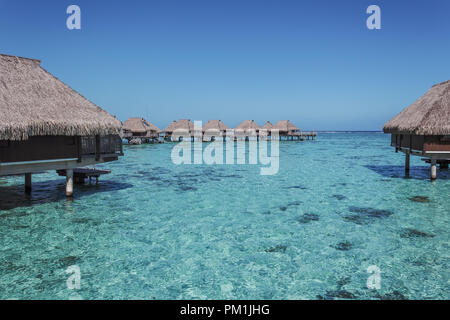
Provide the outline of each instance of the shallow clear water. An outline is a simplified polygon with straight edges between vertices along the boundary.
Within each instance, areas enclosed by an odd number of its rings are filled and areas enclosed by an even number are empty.
[[[312,299],[357,298],[361,299],[400,298],[414,299],[423,298],[450,299],[450,171],[438,171],[439,180],[429,182],[429,169],[417,156],[412,159],[411,179],[404,178],[402,153],[396,154],[389,144],[389,136],[378,133],[319,134],[317,141],[285,142],[280,144],[280,170],[276,176],[261,176],[256,165],[173,165],[169,154],[174,144],[125,146],[125,155],[119,161],[105,165],[113,173],[102,178],[98,185],[75,186],[75,201],[66,201],[64,194],[64,179],[52,172],[33,176],[33,192],[31,196],[23,195],[23,177],[0,179],[0,298],[64,299],[71,298],[96,299]],[[81,273],[81,290],[69,290],[65,282],[69,276],[65,271],[71,265],[79,266]],[[375,265],[381,269],[381,289],[367,289],[367,267]]]

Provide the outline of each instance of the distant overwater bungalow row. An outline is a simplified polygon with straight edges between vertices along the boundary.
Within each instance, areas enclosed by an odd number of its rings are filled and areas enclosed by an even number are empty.
[[[178,142],[184,139],[199,140],[206,142],[229,139],[240,140],[247,140],[272,139],[276,134],[279,140],[292,141],[296,140],[299,141],[313,139],[317,136],[317,132],[305,132],[301,130],[289,120],[280,120],[274,125],[268,121],[262,126],[258,125],[254,120],[243,120],[237,127],[233,129],[220,120],[210,120],[204,125],[199,127],[188,119],[183,119],[171,122],[163,131],[149,121],[143,118],[133,117],[123,123],[122,136],[129,144],[156,143],[162,143],[166,141]]]
[[[220,120],[211,120],[199,129],[188,119],[173,121],[163,131],[142,118],[130,118],[123,125],[118,119],[87,99],[41,67],[41,61],[22,57],[0,54],[0,176],[24,175],[25,192],[31,192],[32,182],[31,175],[53,170],[66,177],[66,195],[72,198],[74,179],[82,184],[87,178],[96,177],[109,172],[85,167],[119,160],[123,153],[123,139],[132,142],[148,140],[177,141],[184,136],[195,137],[197,132],[201,138],[209,141],[224,138],[230,128]],[[430,164],[430,179],[437,179],[437,165],[443,170],[447,169],[450,161],[450,80],[434,86],[422,97],[395,117],[384,126],[384,132],[392,135],[391,144],[396,151],[405,153],[405,174],[409,175],[410,155],[417,155]],[[301,132],[299,128],[286,119],[272,125],[269,121],[261,127],[252,120],[246,120],[232,130],[234,139],[244,139],[268,137],[276,130],[281,138],[288,140],[314,138],[317,134]]]

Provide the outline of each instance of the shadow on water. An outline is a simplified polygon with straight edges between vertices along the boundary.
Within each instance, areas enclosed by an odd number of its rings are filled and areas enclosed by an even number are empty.
[[[66,199],[65,192],[65,180],[50,180],[52,181],[37,182],[33,183],[33,190],[31,194],[26,194],[24,191],[24,185],[22,184],[7,186],[0,185],[0,217],[2,210],[9,210],[21,207],[29,207],[35,205],[39,205],[47,203],[56,202]],[[128,183],[123,183],[112,180],[111,181],[105,180],[95,184],[74,185],[74,200],[99,193],[116,191],[130,188],[134,186]]]
[[[394,178],[417,179],[422,180],[426,179],[430,179],[430,168],[427,166],[414,166],[410,167],[410,172],[409,176],[405,176],[405,170],[404,166],[380,165],[382,166],[372,165],[367,165],[365,167],[385,177]],[[437,174],[437,179],[450,179],[450,170],[446,169],[439,169],[438,167]]]

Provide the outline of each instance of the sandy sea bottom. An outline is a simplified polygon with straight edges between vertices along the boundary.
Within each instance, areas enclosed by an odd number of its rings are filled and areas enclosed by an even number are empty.
[[[450,171],[438,171],[438,181],[429,182],[429,168],[417,157],[413,158],[410,179],[403,176],[403,156],[389,147],[389,136],[378,133],[336,133],[319,135],[317,141],[283,142],[280,146],[280,170],[276,176],[260,176],[260,165],[173,165],[170,158],[172,144],[125,146],[125,156],[118,161],[103,166],[112,170],[112,174],[103,177],[98,185],[75,186],[75,200],[67,201],[64,195],[64,180],[53,172],[33,176],[33,194],[27,197],[23,192],[23,177],[0,178],[0,299],[70,299],[309,299],[450,299]],[[74,264],[81,269],[81,289],[68,290],[66,269]],[[381,272],[380,290],[368,289],[368,266],[376,266]]]

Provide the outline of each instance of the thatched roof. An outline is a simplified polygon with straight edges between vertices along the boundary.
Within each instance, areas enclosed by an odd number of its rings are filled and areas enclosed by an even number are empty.
[[[164,132],[170,133],[173,132],[174,129],[176,125],[177,121],[172,121],[164,130]]]
[[[270,130],[274,127],[273,126],[270,121],[267,121],[261,128],[261,129]]]
[[[190,120],[186,119],[180,119],[182,120],[174,121],[168,125],[164,131],[170,133],[174,132],[175,131],[178,133],[185,134],[187,133],[194,134],[194,131],[198,131],[201,135],[201,128],[195,127],[193,123]]]
[[[229,127],[220,120],[210,120],[203,126],[202,130],[203,132],[211,134],[220,134],[231,128]]]
[[[272,122],[267,121],[259,130],[259,135],[262,136],[266,136],[270,134],[268,133],[271,133],[273,126],[271,123]]]
[[[194,125],[190,120],[186,119],[182,119],[177,121],[174,127],[174,130],[178,130],[177,131],[181,130],[189,132],[193,130],[194,129]]]
[[[153,132],[161,133],[162,131],[161,129],[152,123],[148,121],[146,121],[146,123],[148,126],[150,131],[155,131]]]
[[[143,133],[148,131],[148,128],[146,124],[145,125],[145,120],[142,118],[130,118],[124,122],[123,126],[123,130],[125,131],[129,131],[139,133]]]
[[[30,59],[0,54],[0,140],[27,140],[30,136],[49,135],[81,136],[92,135],[98,135],[119,134],[121,127],[120,121],[75,91],[42,68],[39,60]]]
[[[253,120],[245,120],[241,122],[235,129],[241,130],[245,130],[245,131],[253,129],[255,130],[259,130],[260,128],[260,126]]]
[[[123,125],[123,130],[135,133],[143,133],[147,132],[154,133],[160,133],[161,131],[160,129],[148,121],[142,118],[129,118]]]
[[[282,132],[298,131],[299,129],[298,127],[293,124],[288,120],[279,120],[272,128],[272,129],[276,129]]]
[[[422,135],[446,135],[450,134],[450,80],[435,85],[423,96],[384,125],[383,130],[386,133],[396,133]]]
[[[257,134],[257,133],[261,127],[253,120],[243,120],[234,130],[234,135],[237,136],[252,136]]]

